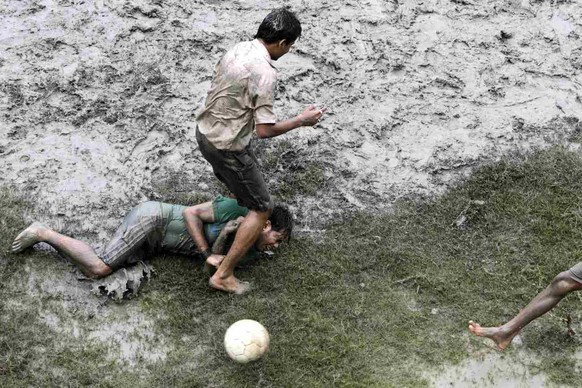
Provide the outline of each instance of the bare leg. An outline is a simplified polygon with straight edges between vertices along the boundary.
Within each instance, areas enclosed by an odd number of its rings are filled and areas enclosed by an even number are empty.
[[[236,265],[249,249],[256,241],[270,214],[270,211],[261,212],[255,211],[250,211],[238,229],[232,246],[215,273],[209,280],[210,286],[223,291],[241,294],[249,290],[249,284],[245,282],[241,282],[234,276],[233,272]]]
[[[566,270],[555,277],[550,285],[536,296],[518,315],[503,325],[498,327],[482,327],[473,321],[469,321],[469,331],[478,336],[489,338],[494,341],[498,349],[502,351],[510,344],[514,336],[518,334],[520,330],[532,321],[554,308],[567,294],[573,291],[582,289],[582,284],[572,279]]]
[[[72,260],[86,276],[93,278],[103,277],[111,273],[112,269],[103,262],[89,245],[83,242],[61,234],[37,222],[35,222],[19,234],[15,239],[12,245],[12,252],[19,252],[39,242],[45,242],[49,244]]]

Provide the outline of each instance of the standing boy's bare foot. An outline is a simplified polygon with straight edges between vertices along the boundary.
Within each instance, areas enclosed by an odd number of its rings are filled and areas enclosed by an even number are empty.
[[[250,282],[241,281],[236,278],[232,275],[228,277],[224,278],[219,277],[216,273],[209,279],[209,285],[214,288],[223,291],[236,294],[244,294],[250,290]]]
[[[469,321],[469,331],[475,335],[485,337],[490,339],[494,341],[498,350],[502,351],[510,344],[512,340],[519,331],[512,333],[506,333],[499,327],[482,327],[477,323],[473,321]]]
[[[12,244],[12,252],[16,253],[20,252],[29,247],[43,240],[42,239],[41,234],[50,229],[38,222],[33,222],[29,227],[24,230],[17,236]]]

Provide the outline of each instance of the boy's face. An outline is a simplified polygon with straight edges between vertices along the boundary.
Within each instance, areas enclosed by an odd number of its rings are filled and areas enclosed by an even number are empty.
[[[294,44],[296,42],[290,42],[290,43],[285,40],[281,40],[277,42],[275,51],[271,56],[272,59],[276,61],[277,60],[284,55],[288,53]]]
[[[261,232],[257,241],[254,247],[259,251],[265,251],[277,248],[287,237],[286,233],[273,230],[270,221],[267,221],[267,223]]]

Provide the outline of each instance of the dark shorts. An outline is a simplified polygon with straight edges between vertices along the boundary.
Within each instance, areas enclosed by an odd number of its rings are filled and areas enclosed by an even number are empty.
[[[154,202],[150,201],[141,204],[133,208],[130,212],[124,219],[121,226],[117,230],[105,248],[100,256],[103,262],[115,270],[125,265],[144,260],[146,255],[155,253],[160,250],[164,235],[164,219],[160,202]]]
[[[571,268],[570,268],[568,272],[570,277],[574,280],[580,283],[582,283],[582,262],[579,262]]]
[[[266,211],[274,206],[262,174],[258,167],[258,160],[249,146],[241,151],[225,151],[216,149],[206,138],[206,137],[197,130],[196,133],[198,144],[201,152],[205,159],[210,163],[217,178],[226,185],[231,192],[235,195],[239,204],[251,210],[260,211]]]

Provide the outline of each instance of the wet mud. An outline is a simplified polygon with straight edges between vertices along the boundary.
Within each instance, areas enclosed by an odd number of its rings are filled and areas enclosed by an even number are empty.
[[[471,358],[458,365],[441,370],[433,375],[427,377],[434,387],[441,388],[457,388],[473,386],[473,387],[528,388],[539,388],[549,386],[549,383],[543,374],[532,374],[528,368],[528,364],[540,361],[533,358],[531,354],[523,352],[517,355],[504,355],[493,350],[489,353],[480,355]]]
[[[309,103],[328,106],[329,114],[315,129],[303,128],[276,140],[257,140],[258,149],[275,149],[280,141],[289,142],[297,157],[285,170],[269,170],[268,179],[275,183],[296,164],[303,168],[316,161],[322,166],[324,180],[315,196],[298,194],[289,199],[304,230],[317,229],[331,219],[352,210],[386,208],[397,198],[409,194],[439,192],[475,167],[509,152],[567,142],[580,130],[582,50],[579,37],[582,8],[576,1],[494,1],[485,3],[435,0],[402,2],[356,1],[304,3],[297,1],[289,2],[302,21],[304,33],[293,52],[276,62],[279,73],[276,111],[281,119],[298,113]],[[69,226],[106,237],[129,207],[147,198],[156,198],[156,185],[169,176],[177,176],[182,190],[215,194],[218,187],[209,167],[198,151],[194,136],[194,114],[204,100],[215,62],[236,42],[251,38],[264,14],[277,2],[224,2],[88,1],[81,3],[47,0],[43,1],[5,1],[0,14],[0,127],[0,156],[4,166],[0,184],[12,186],[36,197],[47,218],[62,217]]]

